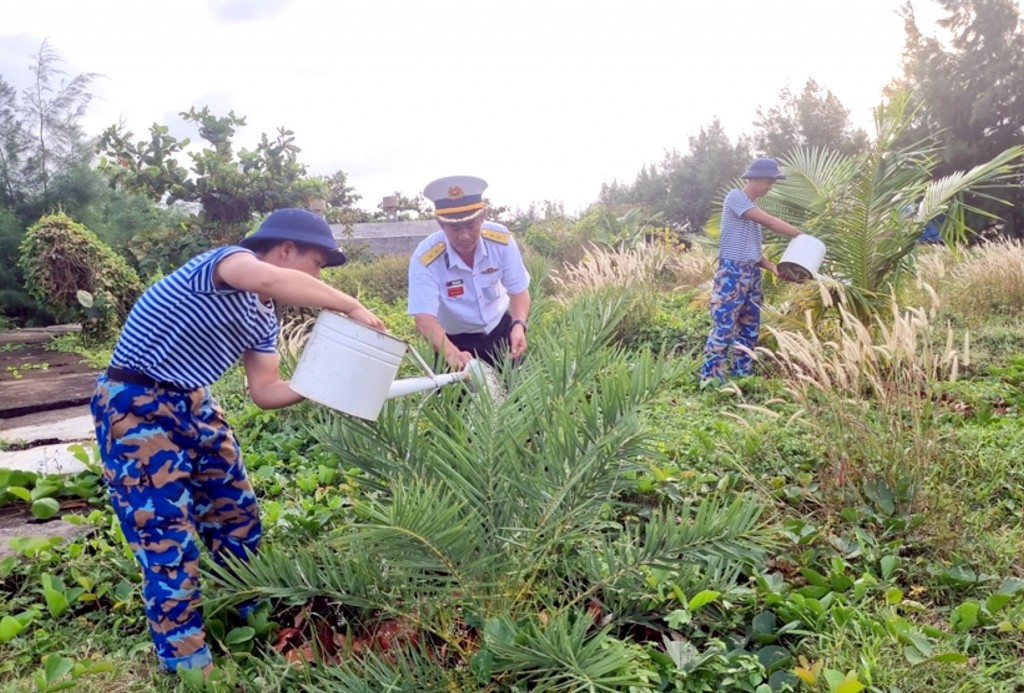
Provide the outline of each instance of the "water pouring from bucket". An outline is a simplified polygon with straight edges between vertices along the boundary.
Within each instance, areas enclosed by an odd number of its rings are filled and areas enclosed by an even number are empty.
[[[777,271],[782,278],[790,282],[801,283],[813,278],[817,278],[817,272],[826,254],[826,246],[822,241],[808,234],[804,233],[792,238],[777,265]]]
[[[473,393],[487,387],[489,381],[484,364],[473,359],[462,372],[435,374],[420,356],[403,341],[331,311],[324,310],[320,313],[301,355],[290,383],[291,389],[306,398],[341,412],[372,421],[377,420],[385,400],[418,392],[436,390],[453,383],[464,383]],[[425,372],[425,376],[396,380],[395,376],[406,353],[410,354]]]

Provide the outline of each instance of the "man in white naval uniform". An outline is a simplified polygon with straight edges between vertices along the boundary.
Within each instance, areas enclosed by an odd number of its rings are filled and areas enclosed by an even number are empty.
[[[408,313],[414,317],[417,329],[446,360],[451,368],[461,371],[473,357],[495,366],[504,358],[519,359],[527,348],[527,319],[530,308],[529,277],[516,241],[506,227],[486,221],[486,204],[482,198],[487,182],[471,176],[451,176],[432,181],[424,189],[424,196],[433,201],[440,229],[421,242],[410,259]]]

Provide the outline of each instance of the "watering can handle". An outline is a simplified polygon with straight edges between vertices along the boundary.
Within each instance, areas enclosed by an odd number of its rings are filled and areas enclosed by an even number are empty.
[[[413,357],[416,362],[421,366],[431,379],[435,379],[436,381],[437,376],[428,365],[415,348],[410,347],[408,351]]]

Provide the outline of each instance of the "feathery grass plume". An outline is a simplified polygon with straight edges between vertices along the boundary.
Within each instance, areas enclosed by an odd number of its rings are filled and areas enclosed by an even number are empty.
[[[848,504],[851,495],[875,504],[884,495],[884,512],[894,513],[896,503],[902,502],[907,510],[913,507],[926,466],[940,460],[938,442],[941,437],[928,393],[931,382],[955,380],[962,364],[969,362],[969,343],[966,338],[961,351],[955,347],[952,329],[933,329],[926,308],[900,308],[893,298],[888,320],[877,316],[869,326],[839,306],[842,327],[829,339],[822,339],[812,331],[785,331],[767,326],[776,344],[775,349],[758,348],[757,355],[768,360],[787,382],[787,388],[806,415],[796,420],[818,429],[826,442],[825,455],[830,464],[823,470],[823,503]]]
[[[717,259],[717,250],[702,245],[694,244],[688,251],[674,251],[670,252],[665,268],[670,274],[674,282],[674,288],[681,290],[693,289],[705,286],[709,287],[714,276]]]
[[[281,372],[285,377],[289,377],[294,371],[317,318],[306,315],[299,314],[284,321],[279,330],[278,350]]]
[[[567,266],[551,275],[555,291],[555,300],[565,308],[582,300],[602,300],[599,295],[615,295],[628,304],[624,319],[617,322],[615,334],[618,343],[628,343],[630,336],[651,322],[657,309],[656,297],[659,281],[665,272],[672,251],[660,244],[652,244],[632,248],[620,247],[611,248],[591,245],[585,257],[577,264]]]
[[[966,252],[960,261],[950,269],[946,291],[946,300],[951,308],[966,315],[977,317],[996,314],[1017,314],[1024,305],[1024,243],[1016,238],[978,245]]]
[[[956,265],[956,259],[952,251],[944,245],[932,245],[918,249],[916,257],[916,277],[918,288],[927,285],[933,287],[941,285],[945,282],[951,266]]]
[[[582,294],[594,292],[609,287],[629,288],[641,285],[653,285],[669,262],[669,251],[660,245],[644,245],[633,248],[610,248],[591,245],[583,259],[578,263],[552,273],[552,280],[561,301],[568,302]]]

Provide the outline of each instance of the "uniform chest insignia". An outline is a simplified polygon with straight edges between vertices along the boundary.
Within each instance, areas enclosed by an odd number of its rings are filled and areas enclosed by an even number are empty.
[[[442,240],[425,252],[419,257],[420,262],[425,266],[429,266],[434,261],[444,252],[446,245]]]
[[[482,237],[503,245],[509,245],[511,238],[511,234],[491,229],[484,229],[480,232]]]
[[[445,282],[448,297],[453,298],[463,295],[464,291],[464,281],[460,279]]]
[[[482,270],[481,274],[487,275],[490,274],[498,272],[500,270],[496,267],[489,267],[483,270]]]

